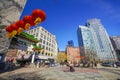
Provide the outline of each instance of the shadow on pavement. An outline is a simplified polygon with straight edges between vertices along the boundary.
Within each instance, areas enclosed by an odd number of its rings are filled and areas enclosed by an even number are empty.
[[[17,69],[24,68],[19,66],[18,67],[14,67],[14,68],[8,70],[0,69],[0,74],[6,72],[13,71]],[[0,78],[0,80],[1,80],[1,79]]]
[[[120,73],[119,72],[115,72],[117,71],[113,69],[102,68],[99,68],[98,70],[110,72],[116,74],[120,75]],[[118,80],[120,80],[119,78]]]
[[[14,73],[16,74],[12,73],[8,74],[4,76],[0,77],[0,80],[45,80],[44,76],[43,76],[36,74],[38,72],[35,71],[33,72],[29,72],[17,73],[18,74]]]

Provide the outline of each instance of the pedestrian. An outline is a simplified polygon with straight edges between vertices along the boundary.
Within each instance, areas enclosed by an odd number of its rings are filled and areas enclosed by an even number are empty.
[[[70,71],[70,65],[67,61],[66,65],[67,69],[66,67],[67,71]]]
[[[117,68],[117,64],[114,62],[113,64],[115,68]]]
[[[94,65],[97,70],[97,62],[95,62]]]
[[[74,67],[72,63],[71,62],[69,68],[70,66],[70,72],[75,72],[75,71]]]

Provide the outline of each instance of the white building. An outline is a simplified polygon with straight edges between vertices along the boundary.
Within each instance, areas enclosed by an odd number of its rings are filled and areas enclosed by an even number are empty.
[[[30,35],[34,35],[36,39],[37,37],[37,39],[41,41],[37,43],[37,47],[38,45],[40,47],[44,49],[42,50],[39,52],[38,51],[39,55],[38,57],[41,59],[54,59],[55,60],[57,56],[58,52],[58,46],[57,41],[55,35],[54,35],[49,32],[44,28],[40,26],[37,27],[32,29],[26,32],[30,34]],[[33,48],[29,48],[29,52],[30,50],[31,49]]]

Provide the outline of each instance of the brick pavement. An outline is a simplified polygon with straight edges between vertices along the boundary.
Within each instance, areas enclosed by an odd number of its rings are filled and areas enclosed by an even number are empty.
[[[98,70],[101,75],[103,75],[103,77],[107,80],[120,80],[120,67],[116,68],[112,67],[107,67],[101,66],[99,63],[98,66]]]
[[[64,72],[65,68],[61,68],[57,69],[59,68],[55,68],[53,69],[45,70],[41,72],[37,73],[43,76],[45,76],[45,80],[105,80],[103,77],[97,70],[84,68],[84,69],[77,68],[76,67],[75,72],[66,72],[68,71]]]
[[[115,77],[111,78],[110,75],[114,75],[113,76],[116,74],[111,74],[105,71],[99,71],[98,69],[82,68],[75,68],[75,72],[70,72],[66,71],[65,73],[66,68],[64,67],[52,67],[50,68],[22,68],[17,70],[4,73],[0,74],[0,78],[3,77],[1,78],[5,78],[6,77],[6,80],[8,80],[12,79],[10,80],[15,80],[15,78],[23,78],[25,80],[118,80],[114,78]],[[109,76],[107,75],[105,74],[109,74]]]

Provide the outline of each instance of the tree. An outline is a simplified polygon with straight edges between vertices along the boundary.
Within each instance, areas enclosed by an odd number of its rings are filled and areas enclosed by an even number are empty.
[[[93,61],[94,62],[99,60],[97,55],[95,51],[95,50],[89,48],[89,47],[87,48],[81,48],[84,50],[82,50],[84,54],[85,58],[83,59],[86,61]]]
[[[67,54],[66,56],[65,52],[59,52],[57,56],[57,61],[60,63],[65,63],[67,59]]]

